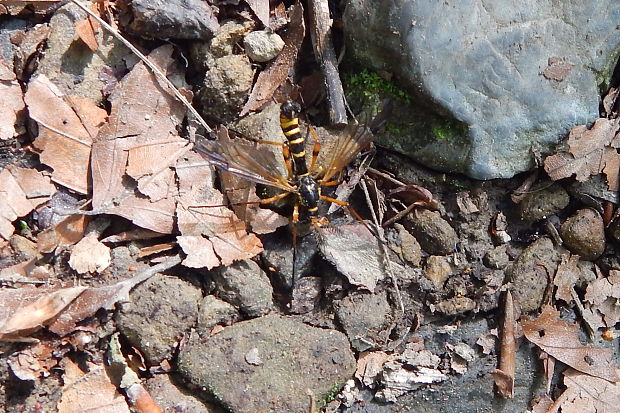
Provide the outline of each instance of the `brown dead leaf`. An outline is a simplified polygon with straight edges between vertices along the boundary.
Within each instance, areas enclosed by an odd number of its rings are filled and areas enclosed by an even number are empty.
[[[47,253],[51,252],[57,247],[72,245],[76,243],[83,238],[87,226],[89,221],[89,217],[85,215],[70,215],[59,223],[54,226],[47,229],[39,234],[37,238],[37,247],[40,252]]]
[[[298,53],[305,35],[305,28],[303,18],[303,8],[300,2],[296,2],[290,9],[290,21],[286,30],[282,35],[285,45],[281,53],[272,61],[268,63],[265,69],[259,75],[248,100],[241,111],[240,116],[245,116],[250,112],[258,109],[270,100],[276,90],[285,80],[288,76],[289,71],[296,62]]]
[[[14,336],[20,334],[26,334],[39,328],[56,316],[81,294],[86,290],[86,287],[69,287],[71,288],[58,289],[54,290],[47,288],[41,288],[37,289],[29,288],[23,288],[16,290],[0,290],[0,311],[2,315],[1,319],[6,320],[0,327],[0,338],[10,336]]]
[[[71,97],[64,97],[61,91],[43,75],[41,75],[30,81],[25,97],[29,110],[30,117],[39,124],[39,135],[34,142],[34,146],[41,151],[40,160],[53,169],[52,180],[78,193],[85,194],[89,192],[89,161],[92,142],[99,128],[108,115],[103,109],[97,107],[95,103],[85,98]]]
[[[613,361],[613,349],[586,347],[580,343],[578,325],[559,320],[560,313],[551,306],[543,306],[542,314],[535,320],[522,319],[523,332],[527,339],[558,360],[579,371],[614,382],[620,380],[615,371],[616,367]]]
[[[544,168],[552,180],[567,178],[574,174],[577,180],[581,182],[587,180],[590,176],[602,173],[606,174],[609,190],[617,191],[619,186],[618,177],[618,168],[620,164],[620,157],[616,150],[620,144],[620,139],[617,135],[620,119],[614,119],[598,118],[592,128],[588,130],[585,125],[578,125],[571,129],[568,139],[569,151],[557,153],[546,158],[544,162]]]
[[[564,383],[567,388],[558,400],[562,413],[582,413],[586,412],[609,413],[617,412],[620,404],[620,384],[616,383],[611,383],[600,378],[582,374],[575,370],[569,369],[564,372]],[[616,369],[616,376],[620,373],[620,369]]]
[[[7,363],[16,377],[23,381],[32,381],[51,375],[51,369],[58,364],[58,359],[54,353],[58,350],[55,345],[57,343],[39,342],[19,351],[11,354],[7,359]]]
[[[4,61],[0,57],[0,106],[2,109],[2,116],[0,116],[0,140],[5,140],[10,139],[18,135],[18,131],[15,130],[18,123],[18,115],[24,111],[25,105],[21,88],[15,74]]]
[[[355,377],[366,386],[369,387],[373,386],[378,375],[382,370],[385,363],[391,356],[384,352],[380,351],[371,352],[367,351],[361,353],[358,359]]]
[[[0,281],[7,283],[26,283],[35,284],[49,279],[51,275],[51,271],[47,265],[37,265],[38,258],[35,258],[18,263],[0,270]]]
[[[553,57],[548,59],[548,65],[541,74],[547,79],[554,80],[560,82],[564,80],[569,74],[574,66],[574,65],[565,61],[561,58],[557,57]]]
[[[620,306],[617,305],[620,298],[620,271],[616,270],[610,270],[608,277],[603,278],[599,278],[590,283],[586,290],[585,299],[588,303],[587,310],[593,314],[593,320],[600,320],[594,327],[598,328],[607,327],[613,327],[616,323],[620,322]]]
[[[100,272],[107,268],[111,262],[111,255],[110,248],[98,241],[97,236],[93,233],[83,238],[76,244],[71,252],[69,263],[70,267],[81,274],[89,273]]]
[[[577,265],[579,261],[579,255],[571,255],[570,253],[566,253],[561,256],[561,261],[558,266],[553,282],[557,289],[555,292],[554,296],[556,300],[560,299],[567,303],[572,302],[572,295],[571,291],[573,287],[578,280],[580,275],[580,271]]]
[[[0,172],[0,235],[7,240],[14,233],[14,228],[12,222],[18,218],[26,215],[38,206],[46,202],[56,190],[48,177],[35,170],[10,166],[8,166]]]
[[[136,225],[161,233],[170,233],[174,230],[175,193],[174,180],[170,168],[180,154],[188,149],[186,141],[179,137],[177,130],[185,115],[185,108],[150,72],[142,63],[138,63],[122,80],[114,90],[111,96],[112,109],[109,122],[102,127],[93,145],[91,163],[93,186],[93,208],[98,209],[130,219]],[[173,78],[181,76],[171,56],[174,48],[168,45],[155,49],[148,57]]]
[[[80,39],[87,45],[90,50],[94,52],[98,50],[99,46],[96,37],[96,33],[100,31],[100,26],[98,22],[94,19],[89,16],[75,23],[75,32]],[[95,7],[91,7],[92,9],[96,9],[96,5]],[[95,12],[97,10],[92,10]]]
[[[182,235],[176,238],[187,257],[182,264],[195,268],[205,267],[209,269],[219,265],[228,265],[235,261],[251,258],[262,251],[262,245],[259,239],[253,234],[248,234],[245,229],[245,223],[237,218],[232,211],[222,206],[224,201],[221,193],[213,188],[214,180],[212,167],[200,162],[200,156],[195,153],[189,154],[190,163],[186,165],[180,165],[176,168],[179,184],[180,197],[177,206],[177,225]]]
[[[270,13],[269,0],[245,0],[250,7],[256,16],[265,27],[269,27],[269,19]]]
[[[63,376],[64,386],[62,390],[62,395],[57,407],[59,413],[84,413],[88,412],[109,413],[130,413],[130,410],[122,394],[120,394],[107,376],[105,367],[101,364],[86,362],[87,371],[82,371],[79,366],[67,358],[65,365],[65,371]]]

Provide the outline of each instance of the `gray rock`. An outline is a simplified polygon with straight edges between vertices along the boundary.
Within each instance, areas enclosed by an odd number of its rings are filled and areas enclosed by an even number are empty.
[[[180,338],[195,322],[198,311],[198,304],[202,297],[202,293],[200,289],[188,282],[173,276],[167,276],[158,274],[133,289],[130,294],[130,301],[123,304],[116,316],[116,321],[119,329],[132,345],[140,349],[151,364],[159,364],[163,359],[170,358]]]
[[[254,79],[254,72],[248,58],[243,55],[230,55],[215,59],[206,74],[202,89],[199,94],[199,100],[203,113],[224,123],[230,122],[237,117],[239,109],[243,104],[247,98]]]
[[[568,205],[570,200],[568,193],[563,187],[555,183],[550,185],[548,181],[534,186],[518,205],[518,213],[522,220],[529,222],[535,222],[558,213]]]
[[[194,68],[199,71],[206,71],[213,63],[214,59],[233,54],[237,45],[241,43],[244,37],[252,28],[252,23],[248,22],[241,24],[234,21],[228,21],[221,25],[214,37],[208,41],[200,41],[192,42],[189,49],[189,56]]]
[[[166,412],[175,412],[182,413],[186,412],[199,413],[222,413],[222,409],[217,409],[213,406],[206,406],[200,399],[188,392],[180,390],[172,380],[170,374],[157,374],[146,381],[145,387],[154,400],[161,409]]]
[[[47,42],[47,47],[40,61],[34,76],[42,74],[48,77],[64,94],[81,96],[100,102],[103,97],[102,90],[105,86],[105,82],[99,76],[105,66],[111,68],[113,72],[120,73],[126,69],[124,58],[131,55],[130,51],[113,37],[101,30],[96,37],[99,47],[97,51],[93,52],[79,39],[75,31],[75,24],[87,16],[73,4],[68,4],[57,10],[50,20],[50,33]]]
[[[488,251],[483,258],[483,262],[486,267],[493,269],[504,269],[509,263],[509,257],[507,253],[507,249],[506,245],[500,245]]]
[[[251,317],[255,317],[266,314],[272,309],[273,303],[273,289],[267,276],[263,270],[252,260],[245,260],[236,262],[229,266],[219,268],[213,272],[213,276],[216,286],[216,295],[231,304],[237,307],[245,314]]]
[[[513,293],[516,299],[518,299],[523,312],[528,312],[537,310],[540,306],[551,275],[555,274],[560,260],[561,251],[553,245],[552,241],[548,238],[540,238],[525,248],[513,264],[507,271],[509,281],[513,283]]]
[[[377,294],[365,293],[354,293],[341,300],[336,303],[337,309],[336,314],[338,321],[349,338],[352,347],[358,351],[364,351],[370,349],[379,347],[386,343],[390,332],[389,328],[392,322],[392,312],[385,292]]]
[[[206,2],[199,0],[132,0],[124,3],[130,7],[124,12],[132,14],[126,18],[130,22],[128,28],[136,34],[149,38],[164,39],[162,40],[176,39],[206,40],[212,37],[219,28],[219,24],[210,5]]]
[[[616,63],[620,38],[620,32],[616,27],[620,17],[620,3],[613,0],[601,0],[593,7],[591,1],[558,2],[541,2],[530,0],[521,2],[472,0],[460,2],[443,2],[431,0],[397,0],[378,7],[374,0],[352,0],[347,2],[344,18],[347,48],[362,65],[391,73],[415,95],[421,106],[443,116],[432,118],[416,114],[417,108],[404,118],[411,126],[410,132],[397,141],[380,143],[405,153],[432,168],[463,173],[478,179],[509,177],[534,165],[533,152],[550,152],[557,141],[574,125],[590,123],[598,117],[599,91],[609,78]]]
[[[210,396],[215,398],[229,411],[237,413],[276,412],[306,412],[309,406],[308,390],[312,391],[315,400],[320,404],[330,392],[342,386],[354,373],[356,364],[346,337],[338,331],[312,327],[290,318],[276,315],[269,315],[236,324],[211,337],[201,337],[194,335],[180,351],[178,359],[178,371],[191,383],[205,390]],[[261,363],[250,364],[246,359],[250,354],[260,359]]]
[[[244,48],[248,57],[254,61],[259,62],[268,62],[277,56],[282,50],[284,46],[284,42],[278,34],[265,31],[254,31],[245,36],[244,41]]]
[[[446,255],[452,253],[458,241],[457,235],[455,231],[448,222],[444,220],[438,212],[422,209],[415,210],[404,219],[404,225],[411,232],[421,245],[423,250],[432,255]]]
[[[212,295],[206,295],[200,303],[196,328],[200,334],[207,334],[212,328],[218,324],[225,325],[230,325],[239,318],[239,313],[235,307],[228,303],[219,299]]]
[[[596,211],[592,209],[580,209],[563,223],[560,228],[560,234],[567,248],[572,252],[578,255],[585,260],[594,260],[601,256],[605,249],[605,233],[604,224],[601,215]]]

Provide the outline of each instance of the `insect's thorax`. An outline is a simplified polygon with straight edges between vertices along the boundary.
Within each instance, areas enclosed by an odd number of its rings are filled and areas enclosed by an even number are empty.
[[[320,186],[316,182],[314,178],[308,175],[301,177],[296,178],[296,186],[297,186],[301,203],[307,209],[309,216],[316,216],[318,212],[318,202],[320,198]]]

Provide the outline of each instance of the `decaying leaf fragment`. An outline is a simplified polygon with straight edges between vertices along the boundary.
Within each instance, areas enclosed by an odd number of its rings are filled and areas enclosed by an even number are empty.
[[[4,290],[0,291],[0,309],[3,313],[1,319],[6,320],[0,327],[0,339],[8,336],[28,333],[41,327],[55,317],[74,300],[88,288],[84,287],[72,287],[58,290],[52,290],[43,288],[35,289]]]
[[[561,261],[558,266],[553,282],[557,289],[554,295],[556,300],[560,299],[567,303],[572,302],[572,297],[571,290],[579,278],[580,271],[577,265],[579,261],[579,255],[571,255],[570,253],[566,253],[561,256]]]
[[[542,313],[536,320],[522,319],[523,332],[528,340],[556,359],[581,372],[615,382],[619,380],[613,360],[613,350],[608,348],[599,348],[587,347],[581,344],[577,325],[560,320],[558,311],[550,306],[544,306]]]
[[[67,97],[43,74],[30,81],[25,97],[28,106],[30,117],[39,124],[39,135],[34,142],[34,146],[41,151],[40,157],[41,161],[53,169],[52,180],[78,193],[85,194],[89,192],[89,170],[91,146],[94,137],[107,117],[107,112],[88,99],[76,97]]]
[[[620,320],[620,306],[617,304],[620,299],[620,271],[616,270],[610,270],[608,277],[604,277],[598,278],[590,283],[586,289],[585,300],[586,311],[590,314],[589,321],[594,321],[593,330],[606,327],[614,327]]]
[[[616,383],[611,383],[600,378],[584,374],[572,369],[567,369],[564,373],[564,383],[566,389],[556,402],[555,406],[560,407],[562,413],[580,413],[589,412],[610,413],[618,411],[618,407],[620,404],[620,384]],[[616,369],[616,375],[620,374],[620,369]]]
[[[55,191],[55,187],[50,181],[49,177],[45,176],[42,173],[29,169],[10,166],[0,171],[0,236],[7,239],[13,234],[14,228],[12,224],[18,217],[22,217],[28,214],[38,206],[46,202]]]
[[[569,152],[560,152],[546,158],[544,162],[544,168],[552,180],[557,180],[569,177],[574,174],[577,180],[581,182],[587,180],[590,176],[602,173],[606,174],[609,190],[616,191],[619,187],[618,175],[620,164],[620,156],[616,150],[620,145],[620,137],[618,133],[620,118],[616,119],[598,118],[592,128],[588,130],[585,125],[578,125],[571,129],[568,139]]]
[[[124,397],[120,394],[107,376],[105,366],[101,364],[86,362],[86,371],[81,370],[77,364],[67,358],[65,365],[65,371],[63,376],[64,386],[62,390],[62,395],[57,407],[59,413],[70,413],[95,411],[105,413],[129,413],[130,411]]]
[[[0,106],[2,109],[2,116],[0,116],[0,140],[5,140],[10,139],[17,135],[15,127],[18,122],[18,116],[25,108],[25,106],[20,85],[17,81],[15,74],[0,57]]]
[[[101,272],[111,264],[111,255],[110,248],[99,241],[94,233],[79,241],[72,250],[69,261],[69,265],[80,274],[88,273]]]

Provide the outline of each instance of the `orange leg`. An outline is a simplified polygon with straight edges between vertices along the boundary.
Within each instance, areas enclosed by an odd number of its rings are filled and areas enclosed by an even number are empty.
[[[339,200],[329,197],[321,195],[320,198],[322,200],[337,204],[338,205],[346,207],[349,212],[373,234],[375,234],[375,232],[370,228],[359,214],[348,202]]]
[[[293,209],[292,220],[292,244],[294,250],[296,246],[297,234],[297,226],[299,219],[299,202],[296,202]]]
[[[320,154],[321,145],[319,141],[315,140],[314,142],[313,149],[309,170],[312,173],[314,170],[316,162],[318,158],[319,152]]]
[[[293,169],[292,165],[290,149],[287,144],[282,146],[282,150],[284,161],[286,166],[289,179],[293,179],[294,177]]]
[[[328,186],[326,187],[332,186],[336,186],[341,183],[340,182],[336,180],[332,180],[332,181],[323,182],[319,181],[318,183],[322,186]]]

